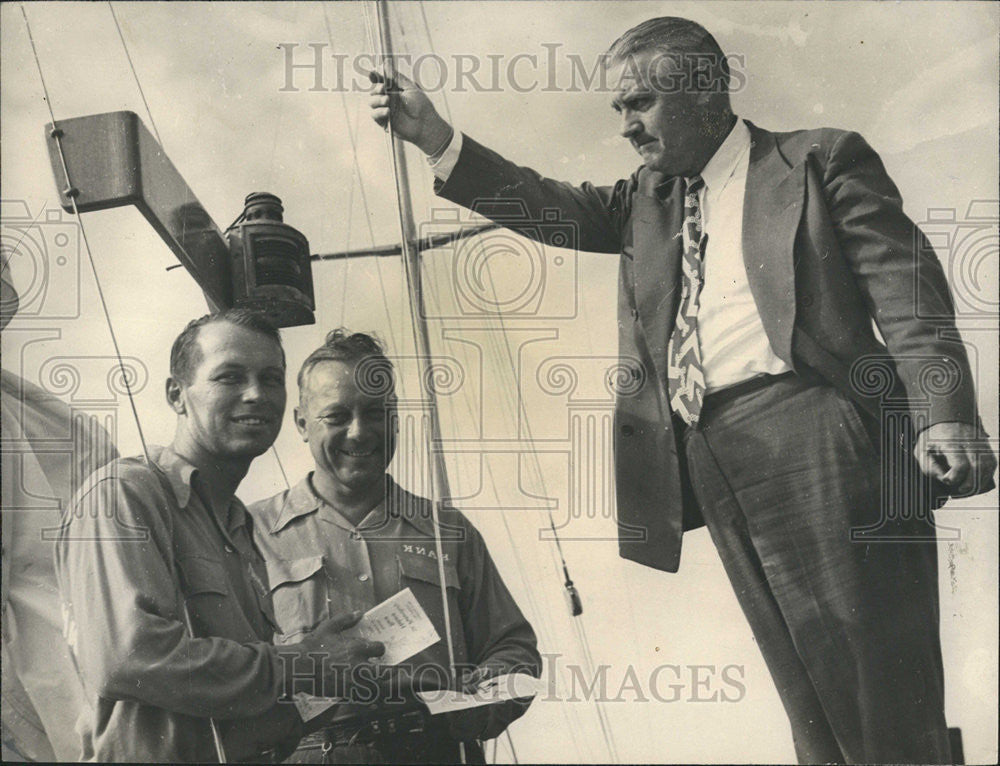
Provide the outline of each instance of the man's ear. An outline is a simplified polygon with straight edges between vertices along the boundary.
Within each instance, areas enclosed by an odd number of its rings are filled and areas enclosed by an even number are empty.
[[[172,377],[167,377],[165,389],[167,402],[177,415],[182,415],[186,414],[186,409],[182,394],[183,394],[183,383]]]
[[[301,404],[296,406],[293,411],[295,425],[300,435],[305,443],[308,443],[307,417],[306,416],[305,409]]]

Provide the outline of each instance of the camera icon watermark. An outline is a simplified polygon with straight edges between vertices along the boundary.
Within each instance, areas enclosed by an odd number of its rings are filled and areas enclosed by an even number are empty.
[[[474,237],[454,240],[429,252],[428,259],[447,258],[448,271],[439,305],[426,310],[427,318],[446,320],[481,319],[502,316],[504,321],[573,319],[578,312],[578,224],[564,218],[558,209],[544,209],[534,218],[521,199],[476,200],[471,206],[472,211],[501,224],[503,228],[482,233]],[[425,239],[452,232],[469,221],[457,209],[434,209],[431,220],[420,224],[420,238]]]
[[[80,317],[80,247],[81,241],[79,224],[68,218],[60,208],[43,208],[32,214],[25,200],[0,200],[0,244],[2,251],[4,278],[17,286],[17,306],[3,306],[4,315],[16,312],[19,319],[74,319]]]
[[[962,216],[955,208],[929,208],[925,220],[918,223],[924,236],[917,235],[915,250],[917,261],[915,285],[917,316],[923,319],[950,319],[947,313],[931,307],[941,305],[928,292],[934,290],[935,280],[925,279],[927,269],[936,269],[939,258],[953,293],[955,314],[959,320],[994,320],[1000,310],[1000,283],[997,270],[1000,262],[1000,200],[972,200]]]

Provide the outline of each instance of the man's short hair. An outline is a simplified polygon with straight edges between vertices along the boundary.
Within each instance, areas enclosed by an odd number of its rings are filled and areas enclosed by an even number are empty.
[[[340,327],[329,332],[326,337],[324,343],[307,357],[300,368],[297,378],[301,401],[305,383],[309,373],[317,364],[327,361],[334,361],[357,365],[355,375],[358,388],[366,394],[377,396],[392,395],[395,390],[394,366],[386,355],[384,345],[378,337],[373,334],[356,332]]]
[[[658,17],[643,22],[627,31],[610,46],[607,52],[609,63],[618,63],[649,51],[659,51],[669,58],[675,58],[680,71],[685,72],[687,88],[694,84],[694,90],[729,95],[730,68],[726,56],[713,36],[700,24],[681,17]]]
[[[282,351],[282,364],[286,363],[280,335],[275,325],[262,314],[251,310],[240,308],[233,308],[219,312],[208,314],[191,321],[177,337],[172,346],[170,358],[170,376],[185,383],[190,383],[194,372],[201,360],[200,347],[197,340],[201,328],[211,324],[225,322],[254,331],[274,341]]]

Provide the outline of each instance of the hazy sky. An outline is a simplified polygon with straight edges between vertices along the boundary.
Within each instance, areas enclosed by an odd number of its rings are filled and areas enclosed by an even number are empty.
[[[623,30],[652,15],[684,15],[706,24],[738,66],[735,110],[763,128],[785,130],[826,125],[859,130],[881,154],[913,217],[953,239],[941,250],[975,357],[984,420],[997,432],[996,323],[982,312],[996,309],[997,112],[998,6],[988,3],[795,3],[428,2],[411,4],[396,8],[400,49],[422,59],[419,72],[427,83],[446,81],[432,96],[462,130],[517,161],[564,180],[609,183],[634,171],[638,158],[620,137],[607,94],[570,85]],[[398,240],[392,176],[384,136],[367,118],[366,94],[352,88],[357,57],[371,53],[365,3],[326,3],[332,42],[319,3],[115,3],[116,12],[166,152],[220,227],[238,215],[246,193],[265,189],[283,198],[287,221],[306,234],[315,253]],[[704,530],[686,537],[681,573],[670,576],[617,560],[613,522],[599,513],[567,525],[567,537],[590,538],[564,545],[587,608],[584,623],[596,664],[609,664],[609,695],[614,698],[632,666],[644,687],[657,667],[681,667],[683,692],[676,702],[638,701],[632,692],[606,705],[623,761],[784,761],[793,757],[787,721]],[[554,318],[511,317],[508,323],[532,436],[547,453],[452,457],[453,482],[466,496],[512,589],[538,626],[544,649],[579,663],[577,636],[563,613],[550,544],[537,539],[542,515],[533,509],[504,519],[487,507],[542,506],[531,494],[553,498],[556,518],[565,516],[571,488],[567,406],[587,397],[557,396],[542,385],[556,358],[566,357],[583,378],[593,360],[615,360],[615,258],[581,253],[543,293]],[[63,362],[83,371],[80,388],[56,391],[97,408],[112,348],[86,261],[71,246],[66,263],[55,263],[57,232],[79,233],[58,209],[42,128],[49,119],[18,4],[2,4],[2,164],[5,246],[23,230],[22,210],[49,254],[48,272],[25,251],[10,266],[31,314],[17,318],[3,337],[4,367],[55,389],[52,370]],[[87,214],[84,222],[123,351],[147,372],[137,399],[146,434],[155,442],[170,441],[173,421],[161,397],[169,343],[187,320],[204,312],[205,304],[186,271],[164,269],[176,260],[134,209]],[[997,502],[995,494],[941,515],[962,531],[962,539],[942,546],[942,611],[950,723],[964,727],[969,762],[996,760],[996,515],[974,510]],[[27,3],[27,10],[57,118],[126,109],[147,117],[106,3]],[[413,354],[399,263],[386,259],[315,265],[317,325],[284,332],[292,368],[337,324],[381,332],[397,355]],[[490,319],[432,321],[432,345],[464,371],[466,387],[442,404],[446,434],[471,442],[487,435],[515,436],[516,400],[504,344]],[[513,732],[521,760],[606,760],[591,704],[540,700]],[[712,666],[716,691],[722,667],[739,667],[745,692],[737,702],[695,702],[691,665]],[[418,224],[437,230],[450,207],[434,201],[427,169],[416,156],[411,171]],[[450,254],[427,255],[431,312],[455,302]],[[258,461],[240,494],[249,501],[282,489],[281,476],[269,455]],[[277,447],[293,482],[309,468],[309,458],[288,417]],[[322,45],[324,90],[312,90],[314,74],[297,69],[287,90],[289,50],[296,64],[311,61],[311,44]],[[517,293],[523,261],[499,260],[498,290]],[[136,430],[122,407],[118,420],[121,452],[138,452]],[[983,231],[972,257],[962,252],[960,235]],[[969,217],[969,203],[989,200],[984,218]],[[596,477],[594,493],[611,491],[605,477]],[[342,61],[346,93],[336,90]]]

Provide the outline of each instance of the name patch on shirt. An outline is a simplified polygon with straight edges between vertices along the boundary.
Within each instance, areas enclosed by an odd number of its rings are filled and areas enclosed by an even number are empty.
[[[435,548],[412,544],[405,544],[401,547],[404,553],[409,553],[426,557],[430,559],[437,560],[438,557]],[[450,560],[447,552],[442,553],[442,560],[446,561]]]

